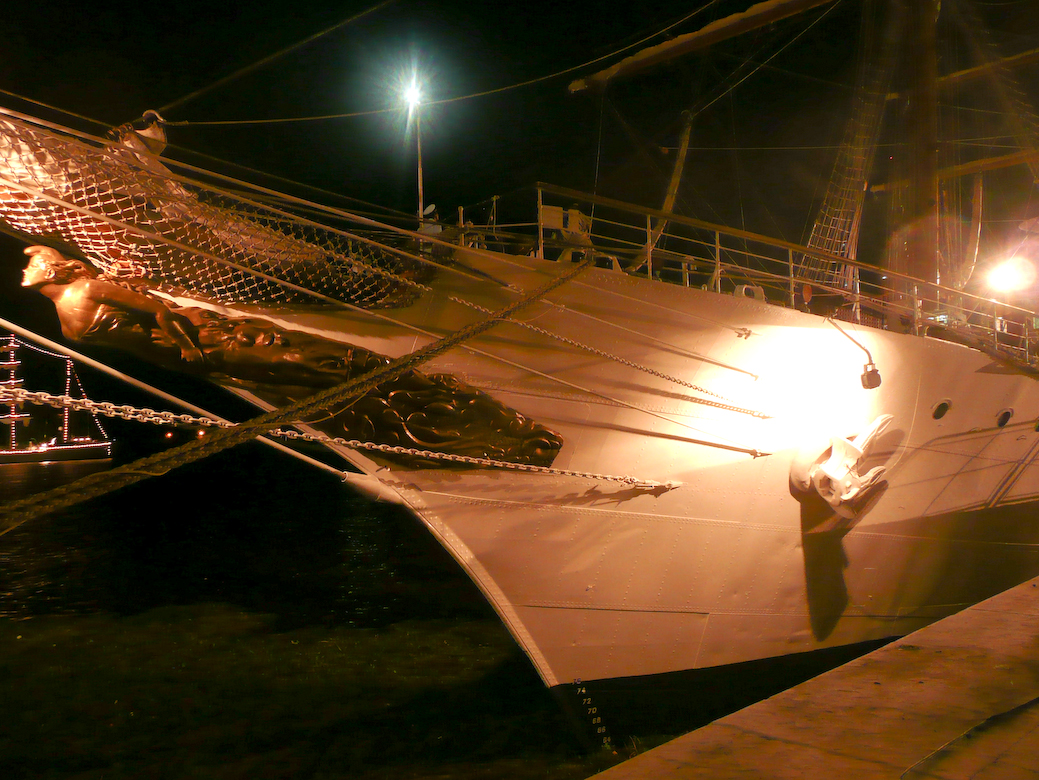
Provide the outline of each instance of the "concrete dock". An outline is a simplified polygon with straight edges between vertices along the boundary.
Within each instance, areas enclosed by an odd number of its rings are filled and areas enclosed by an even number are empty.
[[[638,756],[595,776],[597,780],[683,780],[687,778],[847,778],[857,780],[877,778],[935,778],[985,780],[1034,780],[1039,777],[1039,577],[900,639],[860,658]]]

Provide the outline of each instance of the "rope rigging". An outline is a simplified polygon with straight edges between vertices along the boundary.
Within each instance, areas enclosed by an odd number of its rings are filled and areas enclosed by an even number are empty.
[[[384,0],[373,6],[307,38],[238,70],[231,74],[165,105],[159,111],[164,112],[180,106],[189,101],[212,90],[224,85],[285,55],[335,31],[351,23],[380,10],[386,6],[392,4],[396,0]]]
[[[494,95],[548,81],[597,64],[645,44],[649,41],[665,34],[715,5],[719,0],[710,1],[677,20],[631,43],[589,60],[546,75],[505,86],[450,98],[425,102],[424,106],[439,106]],[[165,122],[166,126],[217,126],[291,123],[371,116],[399,112],[400,108],[386,108],[356,112],[269,119],[239,120],[181,121]],[[256,63],[204,89],[159,109],[162,112],[258,67],[285,53],[305,44],[326,33],[320,33],[304,41]],[[387,3],[383,3],[364,13],[376,10]]]
[[[90,475],[69,484],[0,506],[0,519],[4,524],[3,533],[42,514],[73,505],[188,464],[233,447],[267,431],[336,407],[406,373],[424,363],[495,326],[503,319],[523,309],[558,287],[568,282],[594,264],[594,258],[588,258],[517,301],[480,320],[372,371],[283,408],[273,410],[231,428],[218,428],[212,435],[108,471]]]
[[[390,232],[404,240],[412,240],[413,232],[220,175],[215,177],[228,184],[250,189],[253,198],[211,186],[202,190],[195,181],[167,170],[122,169],[126,161],[120,159],[121,168],[105,171],[112,179],[104,184],[110,191],[141,189],[163,204],[159,210],[170,213],[168,220],[144,205],[123,206],[117,196],[98,201],[100,182],[80,196],[75,192],[48,193],[55,189],[55,174],[0,178],[0,185],[51,205],[49,211],[36,213],[18,204],[14,222],[35,232],[58,232],[89,249],[100,224],[122,237],[118,259],[104,245],[88,255],[111,279],[155,278],[175,287],[189,287],[221,302],[284,301],[293,293],[427,333],[371,309],[401,298],[402,292],[434,294],[434,289],[414,278],[413,269],[422,266],[465,277],[470,275],[457,265],[439,263],[421,254],[381,242],[356,232],[337,229],[255,198],[259,195],[279,196],[284,207],[311,207],[327,215]],[[702,387],[525,322],[511,320],[520,327],[722,401],[722,397]],[[55,140],[27,128],[21,133],[27,144],[59,162],[68,152]],[[447,296],[451,301],[487,315],[490,310],[457,296]],[[696,398],[697,402],[759,416],[763,415],[716,401]],[[426,236],[428,242],[449,248],[451,244]],[[54,206],[71,212],[59,219]],[[113,169],[112,160],[106,157],[99,164]],[[500,282],[503,288],[519,295],[518,290]],[[143,176],[143,185],[131,177],[134,173]]]

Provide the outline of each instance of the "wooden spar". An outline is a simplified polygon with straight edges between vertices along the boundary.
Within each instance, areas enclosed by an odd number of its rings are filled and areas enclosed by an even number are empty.
[[[693,113],[685,112],[684,123],[680,138],[679,148],[669,185],[661,211],[668,214],[672,213],[683,173],[685,163],[687,158],[693,120]],[[667,219],[656,219],[647,247],[647,256],[655,247],[667,224]]]
[[[938,88],[943,89],[958,84],[989,76],[998,68],[1009,68],[1031,63],[1039,60],[1039,48],[1037,48],[995,61],[958,71],[938,78],[937,82]],[[892,92],[885,95],[888,101],[900,99],[903,94],[896,92]]]
[[[673,210],[688,153],[692,125],[694,117],[691,112],[683,112],[684,122],[680,137],[679,149],[661,211],[666,215],[670,215]],[[633,262],[626,266],[629,270],[638,269],[651,260],[653,252],[669,221],[666,217],[658,217],[652,221],[652,229],[647,217],[647,241],[642,253],[634,258]]]
[[[1039,149],[1028,149],[1001,156],[979,159],[940,169],[938,173],[939,180],[950,179],[1039,161]],[[894,182],[888,182],[870,186],[869,191],[873,193],[885,192],[906,185],[905,179]]]
[[[669,41],[644,49],[606,69],[572,82],[568,87],[571,93],[605,85],[613,76],[630,74],[759,28],[816,7],[834,2],[834,0],[765,0],[754,5],[745,11],[714,21],[698,31],[679,36]]]

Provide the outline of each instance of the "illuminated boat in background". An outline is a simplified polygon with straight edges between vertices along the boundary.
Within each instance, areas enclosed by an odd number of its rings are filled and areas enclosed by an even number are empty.
[[[89,263],[64,275],[40,266],[29,286],[76,285],[96,320],[62,324],[71,339],[145,347],[162,342],[166,364],[196,373],[209,365],[212,379],[272,410],[334,385],[378,375],[385,380],[289,422],[319,434],[359,472],[350,481],[371,495],[408,506],[476,582],[548,686],[713,667],[902,635],[1039,573],[1039,393],[1035,312],[970,293],[938,249],[938,145],[919,133],[907,158],[918,162],[909,180],[893,184],[901,203],[887,272],[855,259],[869,156],[864,150],[893,94],[886,79],[866,78],[868,96],[811,241],[800,245],[677,215],[672,192],[660,210],[543,185],[538,188],[537,217],[511,251],[494,251],[462,224],[435,237],[222,178],[157,157],[163,141],[158,117],[106,140],[6,110],[0,115],[0,217],[32,243],[49,243]],[[763,23],[821,2],[770,0],[729,22],[729,31],[745,29],[754,9]],[[915,124],[933,125],[934,86],[902,85]],[[938,15],[938,3],[892,3],[908,28],[926,29]],[[104,282],[149,299],[123,296],[139,331],[123,328],[119,307],[90,292]],[[157,326],[155,301],[177,314]],[[972,268],[977,246],[964,239],[961,253]],[[692,43],[716,41],[720,23]],[[905,44],[925,64],[927,52]],[[139,330],[148,305],[152,324]]]
[[[72,429],[73,411],[67,406],[61,410],[61,421],[58,435],[42,443],[23,443],[18,431],[19,425],[26,427],[31,423],[31,416],[20,404],[0,402],[0,406],[6,406],[6,412],[0,415],[0,419],[7,427],[6,447],[0,451],[0,464],[15,464],[102,460],[111,458],[113,444],[96,416],[78,413],[79,416],[90,416],[95,433],[91,435],[75,435]],[[0,343],[0,372],[7,374],[0,384],[5,389],[22,388],[25,380],[18,374],[22,364],[18,354],[20,348],[32,349],[65,362],[65,396],[77,391],[83,398],[83,391],[71,359],[52,353],[48,353],[31,344],[21,341],[11,334]]]

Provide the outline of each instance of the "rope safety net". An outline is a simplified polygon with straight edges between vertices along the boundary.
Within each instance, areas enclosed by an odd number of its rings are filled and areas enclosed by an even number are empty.
[[[258,302],[275,303],[313,299],[305,290],[364,308],[386,308],[410,303],[416,293],[400,280],[420,276],[423,267],[403,250],[372,240],[352,239],[248,199],[175,176],[130,132],[117,142],[57,130],[4,111],[0,115],[0,217],[17,230],[36,236],[57,237],[79,249],[105,275],[123,280],[145,279],[226,304]]]

